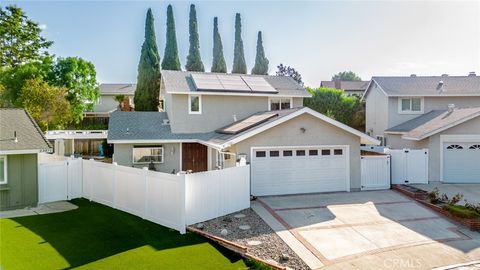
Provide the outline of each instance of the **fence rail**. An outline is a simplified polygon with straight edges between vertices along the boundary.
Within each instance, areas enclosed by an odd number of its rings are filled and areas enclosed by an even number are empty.
[[[39,164],[40,180],[40,197],[42,203],[59,200],[64,200],[81,197],[121,210],[184,233],[187,225],[208,220],[250,207],[250,166],[244,166],[192,174],[182,174],[176,175],[122,166],[87,160],[75,159],[71,158],[65,161],[55,161]]]

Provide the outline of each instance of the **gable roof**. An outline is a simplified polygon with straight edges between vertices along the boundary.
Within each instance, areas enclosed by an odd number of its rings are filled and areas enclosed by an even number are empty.
[[[261,116],[268,115],[268,119],[235,133],[226,134],[214,131],[205,133],[172,133],[169,125],[164,123],[164,119],[168,121],[168,115],[164,112],[115,112],[111,114],[109,122],[108,139],[108,143],[156,143],[179,142],[196,142],[208,145],[218,149],[223,149],[253,136],[257,134],[303,114],[307,113],[348,132],[360,137],[362,144],[380,144],[379,141],[361,132],[328,117],[309,108],[303,107],[273,111],[262,111],[234,123],[238,123],[253,116]],[[273,112],[274,116],[271,116]]]
[[[241,76],[250,77],[262,77],[279,93],[260,93],[256,92],[250,93],[234,93],[226,91],[205,92],[201,92],[202,95],[237,95],[260,96],[282,96],[305,97],[311,97],[311,95],[301,86],[290,77],[286,76],[256,75],[243,75]],[[185,94],[198,93],[195,85],[191,77],[191,74],[209,74],[211,73],[199,72],[178,71],[162,70],[162,80],[165,87],[165,91],[168,93],[181,94]],[[238,74],[221,74],[224,76],[238,76]]]
[[[422,140],[445,130],[453,127],[477,117],[480,116],[480,107],[473,107],[469,108],[456,108],[450,112],[447,110],[440,110],[432,111],[402,124],[389,130],[403,130],[404,134],[401,138],[411,140]]]
[[[366,97],[371,87],[372,83],[376,83],[386,96],[396,97],[407,96],[432,96],[436,97],[447,96],[480,96],[480,76],[471,76],[419,76],[397,77],[387,77],[377,76],[373,77],[364,95],[364,99]]]
[[[136,84],[128,83],[103,83],[99,85],[101,95],[134,95],[136,88]]]
[[[0,153],[19,153],[23,151],[34,152],[48,151],[52,148],[50,144],[46,139],[38,126],[28,113],[24,109],[8,108],[0,108]],[[16,133],[16,140],[15,137],[15,131]]]
[[[345,91],[365,91],[370,81],[340,81],[340,89],[344,90]],[[322,87],[335,88],[335,81],[321,81],[320,87],[321,86]]]

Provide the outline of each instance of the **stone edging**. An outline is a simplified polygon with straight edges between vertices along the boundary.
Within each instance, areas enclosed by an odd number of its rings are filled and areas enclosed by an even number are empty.
[[[198,229],[190,226],[188,226],[187,229],[189,231],[200,235],[215,242],[232,251],[237,253],[243,257],[246,258],[262,262],[272,268],[278,270],[286,270],[286,267],[273,262],[267,261],[258,257],[257,257],[252,254],[248,253],[247,247],[241,245],[225,239],[204,231]]]

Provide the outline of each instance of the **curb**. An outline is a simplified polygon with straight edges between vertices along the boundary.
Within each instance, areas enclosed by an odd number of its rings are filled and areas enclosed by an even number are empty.
[[[232,251],[237,253],[243,257],[249,259],[255,260],[267,265],[272,268],[276,270],[286,270],[287,267],[271,261],[267,261],[256,256],[252,254],[248,253],[247,247],[244,246],[225,239],[204,231],[198,229],[190,226],[188,226],[187,229],[189,231],[200,235],[215,242],[224,247]]]

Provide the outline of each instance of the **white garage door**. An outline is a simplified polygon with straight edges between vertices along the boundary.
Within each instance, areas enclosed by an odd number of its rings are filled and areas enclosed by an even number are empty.
[[[458,143],[450,143],[444,143],[443,148],[443,181],[450,183],[480,183],[480,142]]]
[[[252,150],[251,167],[251,184],[252,194],[257,196],[291,194],[322,192],[343,191],[349,191],[349,169],[347,147],[343,146],[340,147],[290,148],[283,147],[273,148],[255,148]]]

